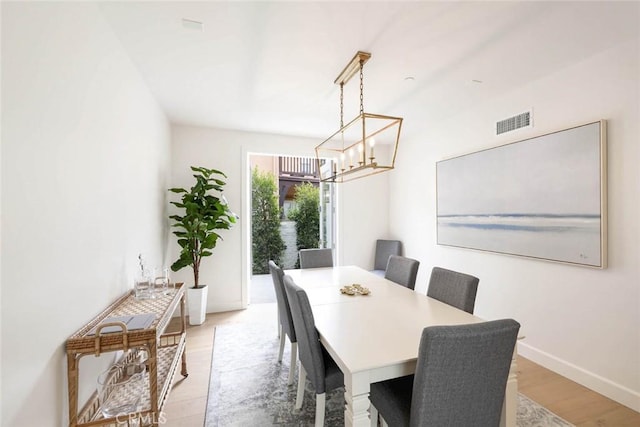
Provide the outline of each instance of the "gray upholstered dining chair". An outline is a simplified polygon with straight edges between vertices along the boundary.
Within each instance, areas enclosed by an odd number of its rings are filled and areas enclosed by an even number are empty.
[[[401,241],[397,240],[388,240],[378,239],[376,242],[374,269],[370,271],[379,276],[384,277],[385,272],[390,255],[401,255],[402,247]]]
[[[415,286],[416,279],[419,266],[419,261],[409,258],[395,255],[391,255],[388,260],[384,277],[387,279],[413,290]]]
[[[331,248],[316,248],[312,249],[301,249],[299,252],[300,261],[300,265],[301,269],[312,268],[333,267],[333,254]]]
[[[279,349],[278,362],[282,362],[285,342],[285,336],[288,337],[291,344],[291,353],[288,383],[290,386],[293,382],[297,361],[297,341],[290,308],[283,281],[284,272],[274,261],[270,260],[268,264],[272,278],[277,301],[279,321],[279,328],[280,344]]]
[[[427,292],[427,296],[438,300],[465,311],[469,313],[473,313],[479,280],[478,278],[470,275],[438,267],[433,267]]]
[[[316,404],[315,427],[323,426],[325,413],[326,392],[344,385],[344,378],[343,374],[335,362],[320,343],[319,336],[306,292],[294,283],[293,279],[286,274],[283,280],[290,305],[298,342],[300,363],[297,394],[295,408],[299,410],[302,406],[307,374],[316,394]]]
[[[415,374],[408,376],[372,384],[370,393],[371,409],[371,426],[377,425],[378,414],[391,426],[445,426],[468,427],[497,427],[500,422],[507,380],[520,324],[511,318],[486,322],[466,325],[426,327],[422,332]]]

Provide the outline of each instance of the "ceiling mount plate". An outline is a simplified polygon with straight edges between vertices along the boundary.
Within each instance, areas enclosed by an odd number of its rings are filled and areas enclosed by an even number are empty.
[[[346,84],[349,80],[360,68],[360,61],[363,65],[371,58],[371,54],[367,52],[358,51],[354,57],[338,76],[334,82],[336,84]]]

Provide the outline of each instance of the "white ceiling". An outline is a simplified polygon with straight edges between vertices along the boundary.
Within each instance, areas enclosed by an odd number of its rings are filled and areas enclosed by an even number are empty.
[[[403,135],[416,129],[415,122],[429,123],[465,109],[490,97],[500,96],[526,83],[580,61],[625,39],[638,36],[638,3],[586,2],[345,2],[107,2],[99,4],[105,16],[171,121],[177,123],[323,138],[337,130],[339,123],[339,88],[332,82],[358,50],[371,52],[372,57],[364,68],[364,105],[367,112],[405,117]],[[345,122],[354,117],[359,109],[358,81],[353,78],[345,89]],[[187,29],[182,26],[182,18],[204,22],[204,31]]]

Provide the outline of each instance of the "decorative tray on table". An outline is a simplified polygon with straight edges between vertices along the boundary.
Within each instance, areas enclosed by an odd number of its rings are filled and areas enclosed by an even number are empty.
[[[370,290],[368,288],[364,287],[359,284],[351,284],[353,285],[348,285],[341,288],[340,291],[343,294],[350,295],[348,296],[363,295],[368,295],[370,294]]]

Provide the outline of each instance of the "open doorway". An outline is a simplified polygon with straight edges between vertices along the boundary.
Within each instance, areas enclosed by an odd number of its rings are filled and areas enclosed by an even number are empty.
[[[320,182],[316,158],[254,154],[249,154],[249,164],[251,180],[250,197],[251,212],[249,269],[251,273],[249,283],[249,304],[275,302],[275,294],[271,277],[268,270],[268,261],[272,259],[285,270],[299,268],[298,257],[298,247],[331,247],[335,249],[335,209],[333,209],[333,185]]]

